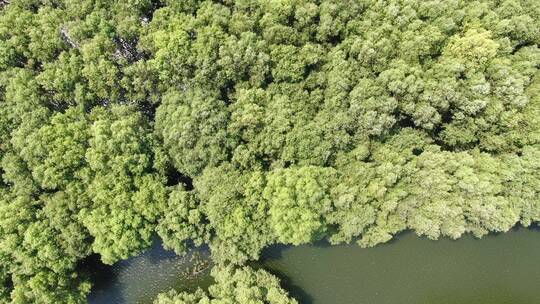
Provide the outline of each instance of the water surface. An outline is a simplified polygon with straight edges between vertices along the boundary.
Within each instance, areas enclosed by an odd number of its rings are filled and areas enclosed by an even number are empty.
[[[434,241],[418,237],[412,233],[404,233],[391,242],[371,249],[362,249],[355,245],[329,246],[324,244],[294,247],[272,247],[265,251],[263,267],[284,279],[284,284],[295,297],[305,304],[501,304],[523,304],[540,303],[540,231],[529,229],[517,228],[508,233],[486,236],[480,240],[470,236],[466,236],[456,241],[445,239]]]
[[[193,291],[198,287],[205,289],[213,282],[209,274],[210,269],[209,265],[194,266],[195,262],[209,262],[209,253],[206,247],[182,257],[176,255],[171,251],[167,251],[162,248],[161,242],[155,241],[153,247],[138,256],[122,261],[110,266],[102,264],[96,255],[86,261],[82,268],[89,270],[93,283],[93,287],[88,298],[89,304],[150,304],[159,293],[168,291],[173,288],[179,290]]]
[[[282,285],[302,304],[523,304],[540,303],[540,231],[536,229],[517,228],[507,233],[486,236],[480,240],[468,235],[456,241],[446,239],[432,241],[409,232],[400,235],[389,243],[374,248],[364,249],[356,245],[329,246],[323,243],[303,246],[272,246],[264,251],[262,259],[255,266],[264,268],[282,278]],[[177,257],[172,252],[164,251],[157,242],[154,247],[140,256],[126,260],[109,267],[93,268],[95,285],[89,297],[90,304],[149,304],[158,293],[174,288],[178,290],[193,290],[198,286],[205,288],[212,282],[207,270],[197,276],[187,277],[183,274],[190,265],[189,259]],[[208,257],[208,251],[203,249],[204,257]]]

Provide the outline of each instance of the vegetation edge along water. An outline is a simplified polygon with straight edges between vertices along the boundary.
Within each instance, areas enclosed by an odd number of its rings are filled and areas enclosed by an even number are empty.
[[[410,230],[432,239],[503,232],[518,224],[528,226],[540,220],[540,7],[537,0],[345,0],[126,0],[9,0],[0,2],[0,285],[0,303],[85,303],[92,284],[77,271],[78,262],[96,253],[104,263],[111,264],[138,255],[151,245],[155,233],[179,255],[203,244],[209,244],[215,266],[212,272],[216,285],[191,293],[172,291],[158,296],[155,303],[296,303],[268,271],[251,269],[246,263],[258,259],[262,249],[276,243],[300,245],[324,239],[335,245],[354,241],[365,248],[389,241],[400,231]]]
[[[285,245],[273,245],[264,249],[259,260],[247,264],[255,269],[263,269],[279,278],[281,286],[300,303],[310,304],[327,303],[388,304],[394,303],[409,304],[468,304],[500,304],[537,303],[540,299],[536,282],[540,279],[540,262],[535,255],[540,247],[537,227],[522,228],[518,226],[505,233],[491,233],[480,240],[468,234],[457,240],[446,238],[436,241],[416,236],[412,231],[399,233],[391,241],[372,248],[362,248],[354,244],[332,245],[324,241],[299,246]],[[98,276],[91,279],[94,285],[88,299],[90,304],[151,304],[157,294],[172,289],[193,292],[199,287],[205,290],[213,284],[208,269],[193,276],[194,267],[191,263],[191,252],[185,257],[175,256],[172,252],[163,250],[160,243],[156,242],[151,249],[140,255],[118,263],[103,271],[94,266],[87,269],[98,272]],[[210,261],[203,247],[200,257],[205,265]]]

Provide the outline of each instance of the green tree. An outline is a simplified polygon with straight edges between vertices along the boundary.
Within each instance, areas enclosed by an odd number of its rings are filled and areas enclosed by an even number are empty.
[[[213,236],[210,243],[213,259],[219,263],[229,262],[239,264],[258,257],[262,249],[275,240],[267,219],[268,205],[261,195],[265,184],[265,178],[263,173],[259,171],[242,173],[229,165],[224,165],[216,168],[207,168],[200,177],[195,180],[194,186],[198,191],[202,209],[208,220],[213,231]]]
[[[214,303],[259,302],[290,303],[287,296],[269,296],[276,283],[256,271],[222,266],[256,260],[264,247],[277,243],[302,244],[325,238],[334,243],[357,241],[362,246],[374,246],[407,229],[432,239],[448,236],[455,239],[469,232],[479,237],[493,231],[506,231],[518,223],[527,226],[539,222],[540,92],[540,7],[537,0],[411,1],[294,0],[236,1],[197,0],[183,1],[13,0],[0,2],[0,278],[0,302],[31,303],[83,303],[90,285],[76,273],[75,265],[94,251],[108,264],[137,254],[149,246],[155,232],[178,254],[207,242],[219,270],[215,270],[216,286],[208,292],[166,294],[161,301]]]
[[[332,209],[332,204],[330,194],[331,182],[336,179],[336,171],[330,168],[306,167],[284,169],[275,171],[269,174],[268,181],[262,196],[268,201],[269,206],[270,224],[280,242],[297,245],[310,242],[321,237],[327,228],[325,217]]]
[[[192,90],[189,89],[185,92],[170,92],[166,94],[156,114],[156,130],[163,139],[164,146],[175,166],[181,172],[191,176],[197,175],[207,166],[216,166],[227,159],[229,149],[233,142],[227,133],[226,126],[229,115],[225,103],[218,98],[218,93],[197,88]]]
[[[160,294],[154,302],[156,304],[208,304],[245,303],[294,304],[299,302],[292,298],[279,286],[279,281],[276,277],[261,269],[255,270],[246,266],[241,268],[226,267],[222,268],[213,268],[212,273],[216,283],[210,286],[208,294],[198,288],[194,293],[183,292],[179,293],[173,290]]]
[[[173,249],[176,254],[180,255],[186,252],[189,248],[190,243],[199,246],[209,241],[210,235],[210,227],[208,221],[203,213],[197,196],[191,191],[187,191],[180,185],[171,190],[168,197],[167,206],[156,228],[157,233],[162,238],[165,249]]]
[[[89,170],[84,178],[88,184],[87,192],[92,201],[92,206],[81,211],[82,221],[95,239],[92,245],[94,251],[100,253],[105,263],[112,263],[120,259],[124,259],[139,252],[151,244],[151,237],[158,219],[165,207],[166,193],[162,176],[153,169],[153,138],[147,123],[142,115],[131,107],[117,106],[110,109],[98,108],[91,115],[92,124],[89,131],[90,136],[88,148],[85,155]]]

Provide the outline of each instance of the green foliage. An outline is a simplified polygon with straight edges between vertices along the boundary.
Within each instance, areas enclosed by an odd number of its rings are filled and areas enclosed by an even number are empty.
[[[89,123],[86,117],[80,108],[70,108],[64,113],[58,113],[51,118],[50,122],[28,136],[24,140],[24,145],[21,150],[20,154],[32,171],[33,178],[38,182],[43,189],[55,189],[64,188],[75,179],[79,170],[85,166],[85,154],[89,137],[88,131]]]
[[[243,263],[251,259],[256,259],[263,248],[274,241],[275,237],[271,232],[270,225],[267,220],[268,206],[262,195],[265,179],[261,171],[243,173],[228,165],[215,168],[207,169],[200,178],[196,179],[194,185],[198,189],[201,202],[201,209],[207,217],[214,236],[210,243],[214,260],[221,263],[226,262]]]
[[[196,195],[192,192],[185,191],[182,186],[178,186],[169,193],[167,206],[163,212],[163,216],[160,220],[156,228],[157,233],[162,238],[165,249],[173,249],[179,255],[183,254],[189,247],[191,241],[195,246],[199,246],[209,241],[210,233],[207,221],[201,209]]]
[[[268,177],[268,181],[262,196],[269,202],[270,225],[278,237],[279,242],[297,245],[310,242],[316,239],[326,231],[325,215],[330,212],[332,204],[329,193],[330,187],[329,183],[336,179],[336,173],[332,168],[302,167],[298,169],[284,169],[272,172]]]
[[[92,207],[81,211],[81,217],[83,222],[95,239],[93,243],[94,251],[100,253],[105,263],[111,263],[139,252],[150,244],[155,225],[164,208],[166,192],[161,178],[153,169],[152,149],[153,140],[148,130],[148,126],[141,114],[130,107],[122,106],[116,106],[109,109],[97,108],[91,115],[93,122],[89,130],[90,137],[89,144],[85,157],[88,162],[88,169],[85,179],[89,182],[87,192],[92,201]]]
[[[174,290],[171,290],[165,293],[160,293],[155,300],[153,304],[207,304],[212,303],[210,299],[207,295],[202,289],[198,288],[195,292],[191,293],[183,292],[179,293]]]
[[[518,223],[527,226],[540,221],[540,48],[540,7],[536,0],[423,1],[387,1],[299,0],[284,1],[204,0],[175,1],[15,0],[0,2],[0,278],[0,302],[29,303],[83,303],[90,286],[75,271],[78,262],[96,252],[108,265],[142,252],[157,232],[166,246],[179,254],[207,242],[220,269],[213,272],[217,282],[208,292],[172,293],[159,297],[163,303],[292,303],[267,273],[223,266],[256,260],[264,247],[277,243],[302,244],[325,238],[334,243],[357,241],[363,247],[388,241],[398,232],[409,229],[433,239],[505,231]]]
[[[294,304],[298,302],[288,296],[287,292],[282,289],[279,285],[279,281],[276,277],[261,269],[257,270],[245,266],[241,268],[226,267],[222,268],[214,268],[211,273],[215,280],[215,284],[211,285],[207,294],[199,288],[193,293],[189,293],[183,292],[179,293],[173,290],[160,294],[154,302],[154,304],[215,304],[238,303],[254,304],[257,303],[280,304]]]
[[[90,283],[80,279],[77,274],[73,272],[77,261],[89,253],[88,241],[85,237],[85,232],[79,225],[69,218],[71,211],[62,199],[58,197],[43,198],[45,201],[37,201],[17,195],[11,195],[4,190],[0,204],[0,230],[2,234],[0,241],[0,248],[1,264],[13,287],[9,291],[13,303],[49,303],[53,302],[72,303],[84,303],[86,296],[90,289]],[[45,203],[45,207],[40,210],[40,205]]]
[[[227,159],[227,150],[230,140],[225,129],[228,115],[224,102],[218,99],[216,93],[198,89],[196,90],[189,90],[185,93],[171,92],[165,95],[162,103],[156,112],[156,129],[163,138],[164,147],[170,156],[176,168],[183,172],[192,176],[199,174],[201,170],[207,166],[214,166]]]
[[[87,302],[86,295],[90,292],[91,283],[86,281],[80,282],[80,278],[74,273],[69,274],[60,277],[55,274],[47,272],[41,272],[31,277],[23,277],[15,279],[14,283],[17,287],[11,293],[12,303],[57,303],[78,304]]]

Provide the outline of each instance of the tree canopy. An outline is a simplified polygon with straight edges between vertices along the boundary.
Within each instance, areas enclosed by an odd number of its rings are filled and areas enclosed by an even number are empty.
[[[217,266],[213,273],[216,283],[207,291],[171,292],[157,298],[158,303],[294,303],[279,286],[276,278],[262,270],[243,268],[244,263],[257,259],[262,249],[276,243],[298,245],[324,239],[334,244],[355,242],[367,248],[390,240],[397,233],[406,229],[433,239],[507,231],[516,224],[527,226],[540,222],[540,8],[537,0],[223,0],[143,0],[113,1],[91,0],[0,0],[0,283],[0,303],[85,303],[91,284],[76,270],[79,262],[96,253],[108,265],[142,252],[158,234],[166,247],[179,254],[208,243]]]
[[[260,303],[277,304],[297,304],[298,302],[288,296],[287,292],[280,287],[278,278],[261,269],[255,270],[247,266],[240,268],[229,267],[221,268],[214,268],[211,273],[216,282],[209,287],[208,294],[199,288],[195,292],[191,293],[183,292],[179,293],[174,290],[159,295],[154,302],[154,304],[222,304],[237,303],[256,304]]]

